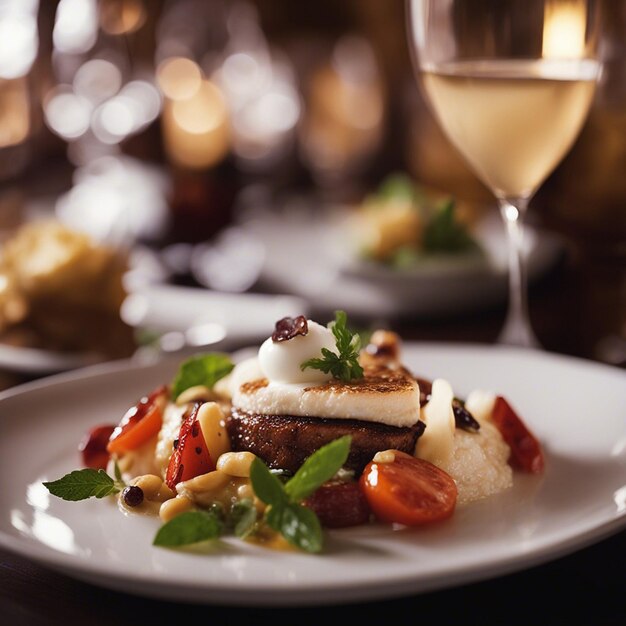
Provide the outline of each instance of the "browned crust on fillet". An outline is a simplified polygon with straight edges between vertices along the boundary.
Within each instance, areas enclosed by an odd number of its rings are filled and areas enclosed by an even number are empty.
[[[386,394],[409,393],[413,392],[415,380],[408,371],[403,368],[392,369],[384,365],[369,365],[364,368],[364,377],[346,382],[334,379],[327,383],[304,388],[307,393],[317,393],[338,392],[352,394]],[[262,388],[267,387],[269,383],[267,379],[263,378],[243,383],[239,391],[243,394],[252,394]]]
[[[350,453],[345,467],[359,474],[379,450],[396,449],[412,454],[418,437],[423,433],[425,426],[420,420],[413,427],[396,427],[378,423],[351,419],[336,419],[309,417],[253,414],[233,408],[226,421],[233,451],[250,451],[259,457],[271,468],[295,472],[310,454],[327,443],[344,435],[351,435],[352,441]]]

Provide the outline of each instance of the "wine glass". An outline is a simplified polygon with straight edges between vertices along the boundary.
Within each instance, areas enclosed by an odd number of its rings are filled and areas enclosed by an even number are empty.
[[[598,54],[599,8],[595,0],[407,0],[408,31],[414,66],[422,92],[447,136],[479,178],[489,187],[497,200],[506,229],[509,248],[509,308],[498,342],[527,347],[540,347],[528,318],[526,277],[523,249],[523,221],[529,200],[570,149],[581,129],[591,105],[601,70]]]

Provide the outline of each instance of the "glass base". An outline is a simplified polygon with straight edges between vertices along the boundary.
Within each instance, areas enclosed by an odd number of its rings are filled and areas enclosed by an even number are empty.
[[[498,344],[534,349],[543,349],[541,344],[532,330],[529,324],[519,319],[514,319],[508,318],[499,335],[497,341]]]

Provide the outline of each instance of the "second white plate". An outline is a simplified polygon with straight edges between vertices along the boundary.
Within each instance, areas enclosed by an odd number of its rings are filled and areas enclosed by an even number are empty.
[[[337,309],[344,309],[350,314],[369,318],[390,319],[405,315],[418,316],[448,315],[485,309],[505,301],[507,293],[507,248],[503,224],[497,212],[489,213],[475,226],[474,235],[485,252],[484,258],[453,256],[433,258],[407,269],[396,269],[357,260],[350,235],[346,230],[346,211],[305,205],[294,207],[288,205],[276,211],[256,209],[243,218],[242,227],[263,245],[265,252],[260,278],[271,289],[305,298],[314,314],[327,316]],[[554,265],[563,251],[562,241],[554,235],[527,228],[525,250],[530,281],[536,279]]]

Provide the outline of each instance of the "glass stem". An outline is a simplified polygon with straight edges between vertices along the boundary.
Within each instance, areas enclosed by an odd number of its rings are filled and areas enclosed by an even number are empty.
[[[498,340],[499,343],[537,349],[540,345],[532,330],[529,317],[527,301],[527,280],[523,246],[523,222],[528,204],[528,198],[502,199],[498,199],[499,207],[507,232],[509,260],[509,299],[507,316]]]

